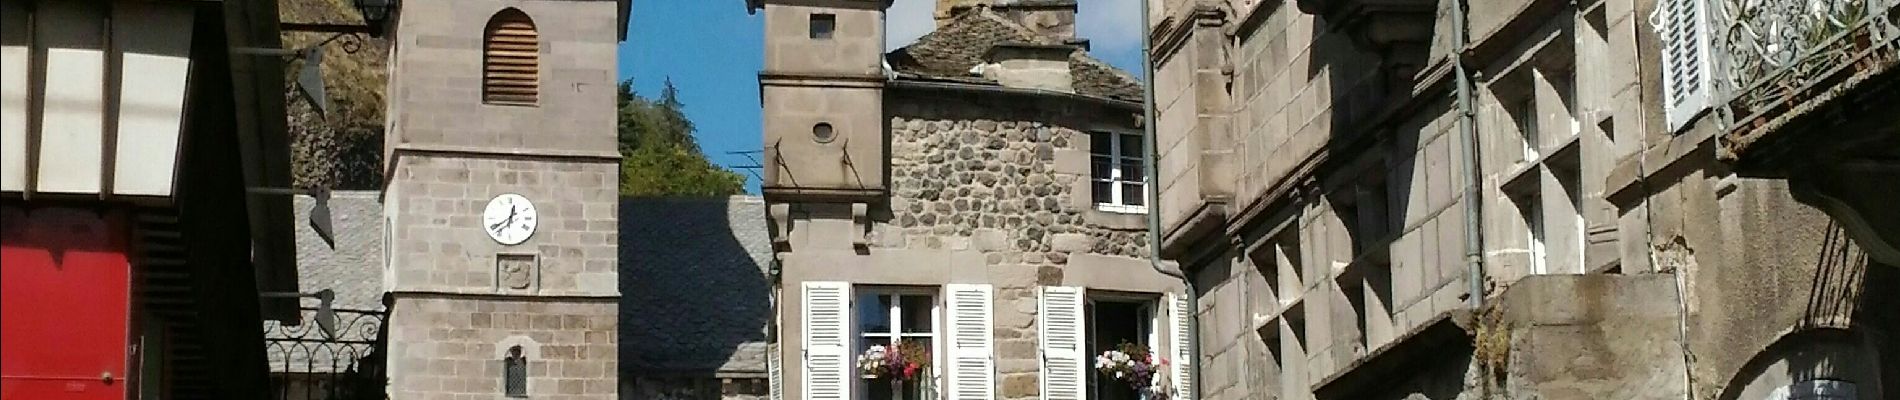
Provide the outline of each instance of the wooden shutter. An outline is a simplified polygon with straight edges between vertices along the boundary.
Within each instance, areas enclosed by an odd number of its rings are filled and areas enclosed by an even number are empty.
[[[1651,18],[1661,42],[1664,102],[1667,127],[1674,133],[1711,104],[1711,31],[1709,21],[1707,0],[1662,0]]]
[[[779,343],[771,343],[768,347],[767,367],[769,400],[783,400],[783,381],[781,347]]]
[[[804,294],[803,336],[804,342],[803,378],[804,400],[851,400],[852,354],[850,347],[850,310],[849,303],[851,288],[849,282],[805,282],[803,286]]]
[[[533,104],[537,103],[539,72],[538,59],[539,53],[538,34],[532,20],[518,10],[507,9],[493,17],[488,25],[484,43],[484,70],[483,93],[485,102],[507,104]]]
[[[1043,287],[1040,295],[1038,319],[1039,323],[1039,339],[1042,356],[1041,377],[1041,391],[1043,400],[1086,400],[1087,374],[1091,371],[1088,362],[1092,358],[1085,348],[1084,329],[1083,287]]]
[[[949,354],[948,382],[950,398],[961,400],[983,400],[994,399],[995,364],[993,350],[992,287],[986,284],[951,284],[945,286],[949,333]]]
[[[1186,294],[1168,293],[1169,310],[1169,327],[1171,355],[1170,373],[1175,392],[1174,399],[1196,399],[1190,372],[1193,364],[1192,341],[1194,339],[1192,314]]]

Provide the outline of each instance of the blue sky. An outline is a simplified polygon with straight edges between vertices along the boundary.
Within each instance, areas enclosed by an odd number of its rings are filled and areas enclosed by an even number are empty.
[[[756,74],[761,65],[762,15],[747,13],[743,0],[633,0],[628,37],[619,50],[619,79],[634,78],[636,92],[649,96],[657,94],[664,81],[670,78],[680,90],[687,116],[697,125],[700,146],[715,163],[725,166],[754,165],[747,157],[726,152],[760,150],[761,143],[759,99]],[[1140,77],[1139,0],[1080,0],[1077,35],[1092,40],[1093,55]],[[905,45],[933,28],[934,0],[897,0],[887,14],[887,50]],[[747,189],[756,193],[758,179],[747,172]]]

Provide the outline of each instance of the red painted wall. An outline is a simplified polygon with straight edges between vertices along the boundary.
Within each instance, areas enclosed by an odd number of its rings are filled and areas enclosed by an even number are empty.
[[[127,395],[130,306],[130,267],[126,253],[129,232],[123,216],[94,210],[66,208],[24,208],[10,205],[0,208],[0,356],[0,400],[125,400]],[[111,374],[112,380],[102,379],[103,374]]]

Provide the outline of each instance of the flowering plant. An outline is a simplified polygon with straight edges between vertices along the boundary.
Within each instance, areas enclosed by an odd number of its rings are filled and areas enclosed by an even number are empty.
[[[1149,392],[1154,383],[1153,377],[1157,370],[1168,365],[1166,360],[1152,355],[1146,347],[1127,342],[1123,342],[1114,349],[1106,351],[1096,357],[1096,369],[1105,376],[1120,380],[1139,392]]]
[[[873,345],[858,357],[857,365],[861,376],[870,379],[892,379],[907,381],[918,378],[919,373],[929,368],[930,352],[919,342],[900,341],[894,346]]]

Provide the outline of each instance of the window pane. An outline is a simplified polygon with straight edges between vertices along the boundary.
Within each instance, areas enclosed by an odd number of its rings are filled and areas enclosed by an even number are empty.
[[[869,334],[876,333],[883,333],[887,334],[891,332],[889,309],[891,305],[889,296],[870,293],[858,294],[858,299],[854,305],[858,310],[858,318],[861,333]]]
[[[809,38],[814,39],[831,39],[836,26],[836,19],[835,15],[829,14],[812,14],[810,17]]]
[[[1113,154],[1111,146],[1113,134],[1107,133],[1090,133],[1091,145],[1091,152],[1095,154]]]
[[[1140,206],[1144,204],[1145,193],[1143,191],[1143,185],[1139,183],[1122,183],[1122,190],[1123,196],[1121,204],[1135,206]]]
[[[929,333],[932,329],[932,320],[933,302],[931,296],[917,295],[907,295],[901,297],[902,333]]]
[[[1136,182],[1144,181],[1144,175],[1142,166],[1139,160],[1125,159],[1119,166],[1121,175],[1118,180]]]
[[[1138,135],[1117,135],[1121,143],[1120,154],[1125,157],[1140,158],[1143,150],[1142,136]]]
[[[1114,201],[1111,193],[1114,183],[1097,181],[1092,183],[1092,200],[1097,203],[1110,203]]]
[[[1111,168],[1113,168],[1113,163],[1110,157],[1101,156],[1092,157],[1091,170],[1091,178],[1101,180],[1112,179]]]

